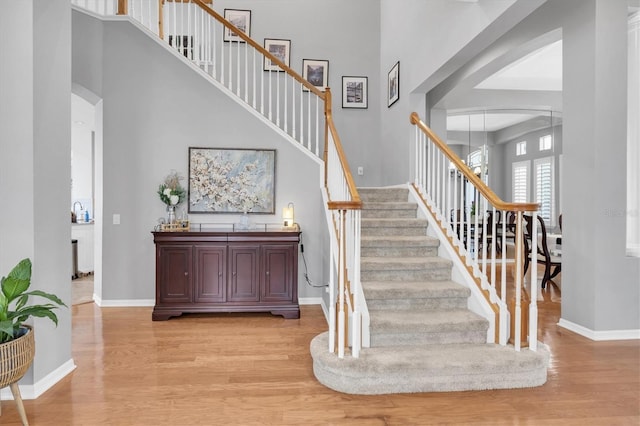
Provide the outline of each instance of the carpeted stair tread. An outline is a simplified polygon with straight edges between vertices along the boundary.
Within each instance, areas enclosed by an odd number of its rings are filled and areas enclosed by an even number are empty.
[[[433,237],[421,235],[422,236],[361,236],[361,247],[376,247],[381,245],[393,247],[437,247],[441,244],[438,239]]]
[[[383,188],[358,188],[358,192],[362,201],[365,202],[406,202],[408,199],[408,190],[405,188],[392,188],[387,187]]]
[[[369,201],[362,201],[362,210],[412,210],[417,211],[417,204],[410,202],[391,202]]]
[[[401,270],[421,270],[427,268],[450,268],[452,264],[451,261],[443,258],[435,257],[378,257],[361,257],[361,271],[369,271],[382,270],[386,271]]]
[[[366,348],[361,349],[359,358],[352,358],[349,353],[341,360],[337,355],[328,351],[328,332],[315,336],[310,345],[313,362],[314,373],[322,384],[337,391],[352,394],[380,394],[399,393],[521,388],[539,386],[546,382],[549,351],[541,344],[536,352],[524,349],[517,353],[513,347],[488,344],[417,345],[413,346]]]
[[[452,281],[362,281],[362,285],[366,300],[381,299],[424,298],[468,298],[470,295],[470,289]]]
[[[361,226],[363,229],[370,228],[386,227],[397,228],[404,228],[408,227],[413,228],[419,228],[426,227],[428,223],[425,219],[413,218],[363,218],[361,221]]]
[[[404,334],[413,333],[439,333],[467,331],[486,331],[489,325],[487,320],[472,312],[466,309],[454,309],[427,311],[423,310],[396,310],[370,309],[369,312],[372,332],[379,333],[400,333]]]

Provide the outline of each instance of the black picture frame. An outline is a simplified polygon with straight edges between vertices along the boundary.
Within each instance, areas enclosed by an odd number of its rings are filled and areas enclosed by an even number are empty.
[[[245,34],[250,37],[251,33],[251,10],[231,9],[224,9],[224,18]],[[223,32],[223,40],[226,42],[245,42],[241,37],[227,27],[225,25]]]
[[[264,38],[264,48],[287,66],[290,67],[291,40],[285,39]],[[264,59],[264,63],[263,67],[264,71],[275,71],[282,72],[285,70],[273,62],[265,56]]]
[[[242,213],[275,214],[275,175],[276,149],[241,149],[189,147],[188,213]]]
[[[364,109],[368,108],[368,77],[364,76],[342,76],[342,108],[355,108]]]
[[[304,79],[321,91],[325,91],[328,86],[329,70],[329,60],[307,59],[303,59],[302,70],[302,75]]]
[[[388,107],[391,107],[394,103],[398,101],[400,97],[400,62],[398,61],[391,69],[388,74],[388,89],[387,93],[388,101]]]

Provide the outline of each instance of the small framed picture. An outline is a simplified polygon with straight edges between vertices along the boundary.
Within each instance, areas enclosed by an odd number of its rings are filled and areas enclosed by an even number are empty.
[[[316,86],[319,90],[324,91],[328,86],[329,61],[325,60],[303,59],[303,70],[302,77],[314,86]]]
[[[391,69],[388,75],[388,107],[392,106],[399,98],[399,85],[400,87],[399,78],[399,60]]]
[[[224,18],[233,24],[236,28],[244,33],[249,37],[251,33],[251,10],[224,9]],[[224,27],[224,36],[223,38],[225,42],[244,42],[244,40],[233,31],[226,27]]]
[[[264,48],[270,53],[286,65],[290,67],[290,55],[291,41],[283,39],[270,39],[264,38]],[[285,71],[282,68],[265,56],[264,59],[264,71]]]
[[[368,106],[368,77],[344,76],[342,78],[342,108],[362,108],[366,109]]]

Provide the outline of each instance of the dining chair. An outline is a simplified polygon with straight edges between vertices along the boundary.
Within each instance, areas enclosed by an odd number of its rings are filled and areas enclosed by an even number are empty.
[[[451,209],[450,214],[450,222],[454,231],[457,235],[460,241],[462,241],[466,248],[466,226],[461,230],[461,216],[462,214],[460,209]]]
[[[537,264],[542,264],[545,266],[544,273],[541,284],[542,289],[546,287],[546,283],[554,278],[561,272],[562,260],[560,256],[551,255],[547,242],[547,233],[545,224],[543,218],[538,215],[537,219],[539,223],[538,232],[537,256],[536,257]],[[524,270],[525,276],[532,259],[531,253],[532,249],[532,244],[531,240],[533,219],[532,216],[524,215],[525,223],[525,227],[524,231],[525,235],[523,239],[526,252]]]
[[[496,229],[496,233],[497,237],[495,238],[496,252],[500,254],[502,249],[501,244],[501,238],[499,235],[501,228],[500,220],[501,222],[501,211],[497,210],[496,213],[496,217],[494,220],[493,211],[491,210],[487,210],[487,214],[485,218],[485,225],[479,224],[479,247],[482,251],[482,245],[486,237],[487,247],[487,251],[490,250],[494,240],[494,229]]]

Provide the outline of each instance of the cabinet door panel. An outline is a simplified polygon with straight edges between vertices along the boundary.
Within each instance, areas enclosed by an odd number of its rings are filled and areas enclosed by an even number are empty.
[[[261,254],[262,264],[262,274],[261,278],[262,282],[262,291],[261,300],[266,301],[292,301],[293,297],[293,276],[294,268],[293,261],[296,254],[294,246],[289,245],[263,245]]]
[[[157,291],[157,297],[160,303],[188,303],[192,301],[191,271],[192,265],[192,250],[191,246],[163,246],[158,251],[159,260],[158,265],[159,285]]]
[[[259,250],[259,246],[255,245],[229,245],[230,271],[229,283],[227,298],[228,301],[259,301],[258,258]]]
[[[214,302],[224,302],[226,294],[226,276],[225,272],[226,266],[226,246],[196,246],[195,251],[196,260],[195,295],[195,302],[199,303]]]

